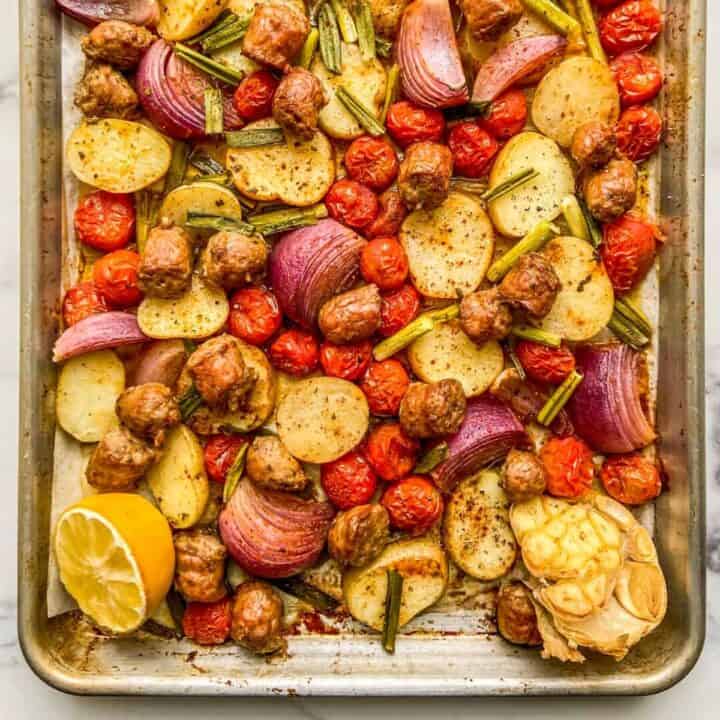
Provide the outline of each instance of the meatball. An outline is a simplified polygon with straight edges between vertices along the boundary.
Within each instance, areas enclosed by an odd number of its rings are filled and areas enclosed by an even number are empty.
[[[406,206],[411,209],[423,208],[432,209],[441,205],[448,195],[453,166],[453,157],[449,148],[442,144],[430,142],[420,142],[410,146],[407,150],[399,169],[398,186],[401,198]]]
[[[501,298],[512,306],[521,308],[534,318],[542,318],[550,312],[560,288],[560,282],[553,268],[542,255],[535,253],[528,253],[521,256],[518,261],[503,279],[499,287],[499,293]]]
[[[295,58],[301,49],[310,30],[309,20],[299,11],[287,4],[276,2],[258,4],[253,14],[243,41],[242,49],[244,54],[259,63],[283,70]]]
[[[137,66],[144,54],[156,38],[149,29],[120,20],[109,20],[101,23],[91,30],[81,41],[81,49],[89,59],[109,64],[123,70],[128,70]]]
[[[328,537],[328,549],[331,556],[339,563],[344,566],[360,567],[368,564],[378,556],[389,542],[389,516],[387,511],[382,505],[375,503],[356,506],[337,515],[331,525]]]
[[[320,82],[315,75],[302,68],[294,67],[280,82],[273,99],[272,110],[274,119],[281,127],[303,139],[311,139],[317,131],[319,110],[328,103],[328,98]]]
[[[86,477],[89,484],[99,490],[132,490],[156,458],[156,451],[143,441],[137,438],[124,426],[107,433],[97,445],[92,455],[86,470]]]
[[[293,492],[303,490],[307,484],[307,478],[300,464],[289,452],[277,436],[258,436],[253,441],[247,453],[245,469],[247,476],[257,485],[267,489]]]
[[[511,502],[522,502],[544,493],[546,486],[546,479],[544,467],[540,460],[534,453],[522,450],[512,449],[508,454],[501,471],[501,484]]]
[[[591,214],[601,222],[608,223],[618,218],[632,208],[636,202],[637,192],[637,169],[634,163],[627,159],[619,159],[610,161],[607,166],[588,175],[583,182],[583,192],[587,206]]]
[[[403,429],[408,436],[423,439],[457,433],[465,415],[466,401],[462,386],[458,380],[446,379],[431,384],[421,383],[411,383],[400,404],[399,417]]]
[[[374,26],[376,33],[389,39],[394,39],[399,30],[403,14],[405,9],[411,0],[369,0],[369,4]]]
[[[478,291],[464,297],[460,305],[460,322],[463,330],[475,343],[482,344],[491,340],[501,340],[509,334],[513,320],[510,308],[501,299],[497,288]]]
[[[476,39],[482,41],[494,40],[517,23],[523,13],[523,7],[520,0],[461,0],[460,4],[471,35]]]
[[[116,411],[119,418],[134,434],[154,442],[156,448],[163,444],[165,434],[165,430],[181,422],[181,414],[177,403],[171,391],[166,385],[152,382],[136,386],[123,392],[118,399],[116,405]]]
[[[246,581],[238,586],[233,600],[231,630],[231,638],[241,646],[260,654],[267,654],[276,652],[285,648],[285,641],[281,634],[281,625],[283,613],[283,603],[281,598],[269,584],[259,581]]]
[[[84,115],[90,118],[118,118],[125,119],[137,116],[139,99],[134,89],[125,77],[109,65],[102,64],[89,66],[76,89],[74,98],[75,104]]]
[[[204,255],[203,271],[206,277],[214,284],[226,290],[234,290],[252,281],[264,273],[268,253],[266,244],[261,236],[250,236],[236,231],[221,231],[210,237]]]
[[[231,336],[224,334],[203,343],[188,359],[187,368],[199,393],[208,406],[215,410],[235,412],[243,406],[257,379],[256,374],[252,368],[246,366],[236,340]]]
[[[326,339],[335,344],[343,344],[357,342],[370,338],[378,329],[381,323],[381,298],[377,285],[369,284],[340,294],[328,301],[321,307],[318,320],[319,327]]]
[[[593,121],[580,126],[574,133],[571,146],[571,155],[581,168],[592,167],[602,167],[612,159],[616,148],[616,134],[612,127],[599,121]]]
[[[171,299],[182,296],[190,287],[193,266],[192,261],[191,238],[183,228],[164,225],[152,229],[148,235],[138,272],[138,283],[141,290],[148,296]]]
[[[176,533],[173,538],[176,554],[175,587],[188,602],[214,602],[223,598],[227,593],[225,582],[225,562],[227,555],[226,547],[214,533],[207,530],[193,529]]]
[[[534,646],[542,644],[542,638],[538,629],[536,612],[530,597],[530,592],[521,582],[512,582],[502,586],[497,597],[497,623],[499,632],[504,639],[515,644]]]

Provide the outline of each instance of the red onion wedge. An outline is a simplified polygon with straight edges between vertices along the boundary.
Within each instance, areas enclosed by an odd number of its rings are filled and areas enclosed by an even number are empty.
[[[419,105],[431,108],[448,108],[464,104],[468,101],[469,93],[458,49],[448,0],[415,0],[405,9],[397,43],[397,58],[401,71],[402,88],[407,98]]]
[[[135,314],[117,311],[91,315],[65,330],[55,344],[52,358],[56,362],[61,362],[75,356],[98,350],[145,342],[150,339],[140,330]]]
[[[240,567],[255,576],[265,578],[284,578],[297,574],[315,563],[324,547],[334,511],[329,503],[306,501],[288,493],[262,490],[247,480],[242,480],[221,513],[219,519],[219,531],[230,555]]]
[[[521,38],[496,51],[480,68],[476,75],[471,102],[475,104],[482,104],[491,102],[507,89],[527,76],[543,67],[554,57],[564,51],[567,45],[566,39],[558,35],[545,35]]]
[[[127,387],[151,383],[161,383],[173,388],[178,380],[187,358],[184,341],[177,339],[171,340],[158,340],[150,343],[142,349],[133,364],[126,381]]]
[[[269,276],[272,287],[282,310],[289,318],[309,329],[314,328],[321,306],[332,297],[350,288],[359,277],[359,261],[361,252],[366,243],[358,234],[332,219],[323,219],[314,225],[289,232],[283,235],[275,246],[269,262]]]
[[[209,80],[199,71],[175,55],[171,45],[159,38],[145,54],[138,69],[136,81],[140,102],[151,121],[163,132],[173,138],[183,140],[205,136],[205,90],[212,86]],[[232,91],[226,87],[223,91],[224,99],[224,130],[234,130],[242,127],[243,122],[232,104]]]
[[[461,479],[503,458],[514,447],[530,447],[530,442],[523,426],[509,407],[487,394],[468,401],[465,417],[458,432],[447,439],[448,457],[432,474],[437,485],[444,491],[450,492]]]
[[[585,377],[574,393],[567,406],[577,434],[599,453],[626,453],[643,448],[653,441],[656,435],[645,414],[641,402],[641,355],[625,344],[612,343],[608,344],[592,344],[578,347],[575,352],[577,371]]]
[[[56,0],[56,3],[63,13],[87,25],[91,26],[109,20],[121,20],[138,25],[155,25],[159,19],[160,12],[157,0]]]

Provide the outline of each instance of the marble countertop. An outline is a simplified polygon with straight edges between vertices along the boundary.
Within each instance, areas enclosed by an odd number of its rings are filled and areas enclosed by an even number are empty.
[[[707,317],[708,495],[708,584],[709,614],[705,647],[702,657],[690,675],[676,687],[656,697],[633,699],[533,699],[511,700],[473,699],[285,699],[96,699],[71,697],[50,689],[32,674],[18,649],[16,627],[16,484],[17,410],[15,401],[5,402],[8,412],[0,438],[0,477],[5,478],[0,490],[0,577],[7,578],[0,586],[0,718],[41,720],[49,715],[57,719],[153,717],[157,720],[191,718],[210,713],[215,718],[237,717],[341,719],[393,715],[397,720],[430,718],[439,715],[460,720],[481,714],[488,718],[554,718],[559,717],[605,718],[611,713],[621,713],[624,718],[690,718],[694,720],[720,717],[720,499],[720,314],[714,311],[720,304],[720,284],[708,282],[706,305],[710,310]],[[12,169],[18,165],[18,92],[17,3],[11,0],[6,5],[6,20],[0,27],[0,167],[5,168],[4,192],[0,193],[0,216],[5,218],[4,247],[0,257],[0,299],[8,338],[17,338],[18,297],[17,178]],[[714,198],[720,191],[720,127],[715,116],[720,109],[720,75],[712,70],[720,66],[720,42],[714,41],[720,34],[720,3],[709,2],[709,26],[708,91],[707,198]],[[17,341],[0,346],[0,397],[17,398]],[[708,201],[706,278],[720,268],[720,245],[716,240],[720,227],[720,205]]]

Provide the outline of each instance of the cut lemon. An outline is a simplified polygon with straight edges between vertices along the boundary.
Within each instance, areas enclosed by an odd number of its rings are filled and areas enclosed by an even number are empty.
[[[81,609],[100,627],[113,633],[127,633],[136,630],[158,607],[167,593],[173,579],[175,558],[171,531],[165,517],[148,501],[139,495],[124,493],[110,493],[90,496],[65,510],[57,522],[54,547],[62,582]]]

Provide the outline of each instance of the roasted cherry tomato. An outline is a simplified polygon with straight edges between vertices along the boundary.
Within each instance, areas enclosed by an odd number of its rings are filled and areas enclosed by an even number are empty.
[[[201,645],[220,645],[229,638],[231,626],[231,600],[227,597],[218,601],[209,603],[194,602],[188,603],[183,616],[183,631],[186,637]]]
[[[378,332],[385,337],[391,336],[415,319],[419,311],[421,303],[421,297],[417,290],[409,283],[394,291],[387,292],[382,295],[381,314],[381,325]]]
[[[319,349],[315,337],[309,332],[298,329],[291,329],[282,332],[272,344],[269,350],[269,356],[272,363],[276,368],[296,376],[305,376],[317,368],[319,361]]]
[[[138,270],[140,263],[140,257],[136,252],[125,250],[118,250],[105,255],[95,262],[93,269],[93,277],[94,283],[98,290],[110,305],[123,308],[138,304],[142,298],[142,293],[138,286]]]
[[[393,148],[386,139],[363,136],[352,142],[344,157],[344,163],[350,178],[378,192],[385,190],[392,184],[398,173],[399,165],[397,157]]]
[[[654,262],[659,234],[656,226],[631,214],[627,214],[614,221],[603,226],[603,241],[600,251],[605,268],[615,291],[621,293],[629,291],[647,274]]]
[[[394,290],[400,288],[406,280],[409,270],[408,260],[405,252],[395,236],[374,238],[366,245],[361,254],[360,269],[363,277],[367,282],[376,284],[380,290]]]
[[[399,232],[403,221],[407,215],[407,211],[396,189],[390,189],[382,193],[378,199],[379,205],[379,211],[377,216],[373,222],[365,228],[364,233],[366,237],[370,238],[386,236],[396,236]]]
[[[78,204],[74,217],[75,229],[78,239],[83,243],[98,250],[107,252],[124,248],[131,240],[135,227],[135,209],[132,196],[124,194],[115,194],[99,190],[85,196]]]
[[[591,488],[594,472],[591,450],[581,439],[571,436],[563,438],[553,437],[547,441],[540,451],[540,459],[546,471],[547,481],[547,491],[555,497],[570,498],[578,498]]]
[[[64,323],[66,327],[70,327],[91,315],[106,312],[108,308],[104,298],[92,282],[82,282],[68,290],[64,297],[62,309]]]
[[[602,45],[609,55],[615,56],[625,52],[641,50],[649,46],[662,30],[662,16],[659,10],[651,0],[627,0],[605,15],[599,22],[599,32]]]
[[[600,478],[603,486],[609,495],[620,502],[629,505],[640,505],[657,497],[661,492],[662,486],[661,477],[656,464],[638,454],[612,456],[606,459],[601,469]]]
[[[336,345],[326,340],[322,345],[320,351],[320,361],[326,375],[352,381],[358,380],[364,375],[372,359],[372,342],[368,340],[344,345]]]
[[[631,52],[619,56],[612,61],[610,66],[618,86],[621,102],[624,107],[641,104],[649,101],[656,97],[661,89],[663,81],[663,75],[658,61],[652,56]]]
[[[371,430],[365,444],[365,455],[369,463],[380,478],[386,481],[395,481],[409,474],[415,465],[420,447],[418,442],[406,435],[399,423],[385,423],[376,426]]]
[[[619,4],[620,0],[592,0],[593,4],[599,8],[603,9],[607,9]]]
[[[480,126],[498,140],[504,141],[519,133],[525,126],[527,118],[527,104],[524,92],[519,89],[512,89],[505,92],[492,102],[488,115],[479,122]]]
[[[227,473],[235,462],[239,452],[247,443],[247,439],[240,435],[227,435],[221,434],[210,437],[204,448],[204,460],[207,473],[212,480],[219,483],[224,483],[227,477]]]
[[[537,381],[554,384],[559,384],[563,382],[569,373],[575,369],[575,358],[571,351],[565,346],[554,348],[530,341],[522,340],[516,344],[515,353],[528,376]]]
[[[233,101],[238,114],[246,121],[258,120],[272,115],[272,101],[279,82],[269,71],[261,70],[253,73],[241,81],[234,94]]]
[[[410,378],[404,366],[399,361],[391,359],[380,362],[373,362],[372,361],[359,386],[365,392],[371,414],[388,416],[397,415],[403,397],[410,383]]]
[[[341,510],[346,510],[369,502],[377,487],[377,476],[366,459],[360,452],[352,451],[335,461],[322,465],[321,472],[322,485],[331,503]]]
[[[373,222],[377,216],[379,208],[377,197],[370,189],[353,180],[343,179],[335,182],[326,195],[325,202],[331,217],[352,228],[361,229]]]
[[[641,162],[649,158],[657,148],[660,142],[662,133],[662,118],[655,108],[646,105],[630,107],[623,111],[616,126],[617,142],[617,147],[619,151],[635,162]]]
[[[452,126],[448,136],[448,145],[453,154],[455,174],[471,178],[478,178],[487,174],[494,158],[499,149],[499,144],[491,134],[474,121],[465,121]]]
[[[422,108],[408,101],[399,101],[391,105],[388,111],[386,123],[389,134],[401,147],[405,148],[411,144],[422,141],[441,141],[445,128],[445,120],[443,114],[438,110]]]
[[[443,502],[441,494],[437,487],[426,478],[421,476],[411,476],[398,481],[389,487],[382,496],[381,503],[388,512],[391,525],[412,535],[421,535],[431,528],[441,517],[443,509]]]
[[[228,319],[228,327],[231,334],[253,345],[261,345],[267,342],[280,328],[282,317],[275,295],[267,289],[259,287],[248,287],[239,290],[233,294],[230,300],[230,313]]]

